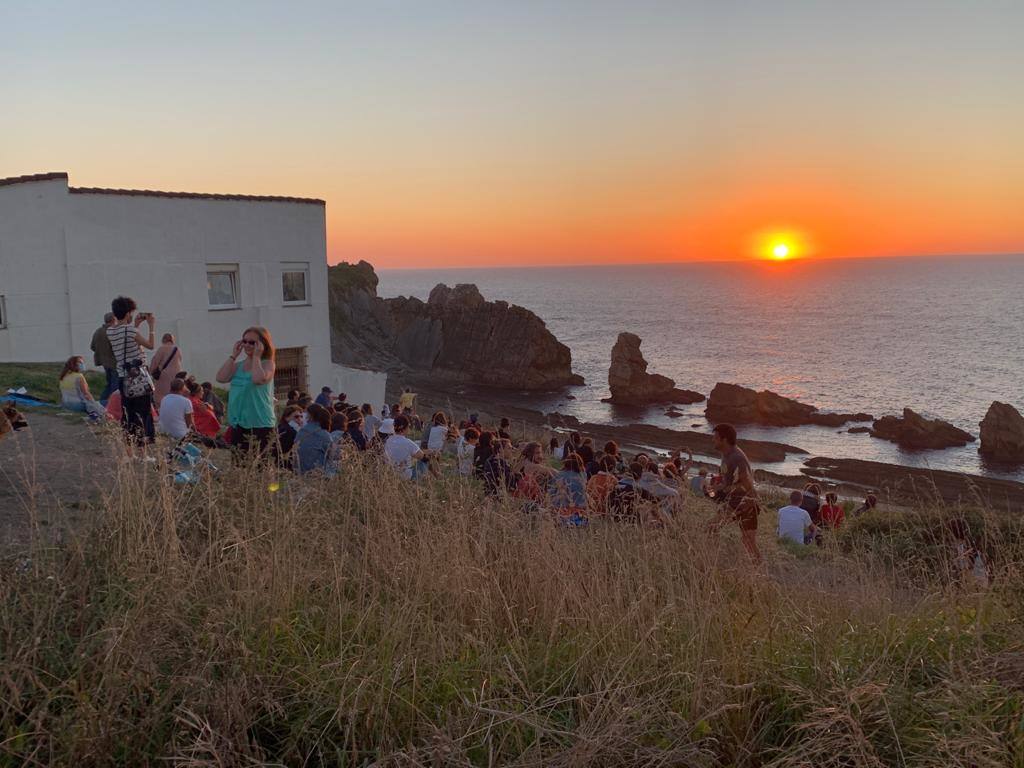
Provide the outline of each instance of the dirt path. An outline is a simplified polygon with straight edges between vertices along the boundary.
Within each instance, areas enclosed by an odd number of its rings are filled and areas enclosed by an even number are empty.
[[[54,411],[26,410],[31,427],[0,439],[0,550],[19,549],[27,543],[33,520],[42,528],[49,529],[57,541],[82,518],[83,510],[89,501],[97,498],[101,482],[112,475],[114,462],[108,429],[117,430],[112,424],[99,429],[87,425],[81,417]]]

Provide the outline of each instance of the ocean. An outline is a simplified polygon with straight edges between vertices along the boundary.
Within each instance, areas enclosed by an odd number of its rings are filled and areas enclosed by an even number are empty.
[[[908,406],[929,417],[939,417],[978,436],[979,423],[993,399],[1008,402],[1024,412],[1024,256],[949,257],[569,267],[420,270],[380,270],[379,296],[427,296],[435,284],[475,283],[486,298],[519,304],[535,312],[572,352],[574,370],[586,379],[586,385],[569,389],[575,400],[559,395],[531,395],[533,408],[570,414],[586,421],[623,424],[639,421],[675,429],[709,430],[701,404],[679,407],[686,416],[672,420],[661,407],[648,408],[641,417],[601,402],[608,394],[607,377],[611,348],[621,330],[639,334],[650,371],[673,377],[678,386],[707,394],[718,381],[771,390],[827,410],[885,415]],[[892,443],[825,427],[772,428],[744,426],[740,436],[791,443],[820,456],[854,458],[978,474],[1024,481],[1024,466],[992,466],[979,457],[976,444],[938,451],[907,452]],[[779,472],[798,473],[801,461],[795,458],[766,467]]]

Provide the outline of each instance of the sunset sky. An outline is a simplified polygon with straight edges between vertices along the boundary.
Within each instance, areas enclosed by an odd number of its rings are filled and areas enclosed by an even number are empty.
[[[0,177],[55,170],[69,171],[73,185],[322,197],[327,200],[329,260],[368,259],[379,267],[637,262],[750,258],[783,233],[801,255],[831,257],[1024,251],[1024,1],[826,2],[484,2],[102,2],[87,2],[25,2],[0,5]]]

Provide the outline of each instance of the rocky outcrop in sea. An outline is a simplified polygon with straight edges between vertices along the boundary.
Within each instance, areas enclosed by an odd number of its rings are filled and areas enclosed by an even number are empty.
[[[1010,404],[993,401],[980,424],[980,440],[979,453],[987,459],[1009,463],[1024,463],[1024,416]]]
[[[873,416],[864,412],[851,414],[822,412],[815,407],[767,390],[757,391],[740,385],[718,382],[710,394],[705,412],[706,418],[715,423],[752,424],[781,427],[811,425],[838,427],[848,422],[871,421]]]
[[[501,301],[486,301],[474,284],[436,285],[426,302],[414,297],[380,298],[376,293],[378,279],[371,265],[362,260],[356,265],[344,263],[328,268],[329,300],[332,331],[332,351],[335,359],[344,364],[376,368],[398,373],[430,374],[434,378],[501,388],[542,391],[583,383],[582,377],[572,373],[571,351],[554,336],[539,317],[527,309]]]
[[[886,416],[874,421],[870,434],[874,437],[894,442],[904,448],[915,449],[939,449],[963,446],[975,440],[973,436],[945,421],[938,419],[927,419],[909,408],[904,408],[902,416]]]
[[[657,403],[675,403],[686,404],[704,401],[705,397],[700,393],[690,390],[678,389],[671,378],[658,374],[647,373],[648,364],[640,350],[641,340],[636,334],[624,332],[619,334],[611,353],[611,363],[608,375],[608,379],[611,395],[607,402],[624,405],[641,406]]]

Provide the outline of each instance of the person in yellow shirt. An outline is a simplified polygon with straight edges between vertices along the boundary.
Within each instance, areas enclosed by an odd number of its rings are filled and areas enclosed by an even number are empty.
[[[411,391],[411,388],[405,387],[399,401],[399,406],[402,413],[405,413],[407,410],[411,412],[414,410],[415,402],[417,395]]]

